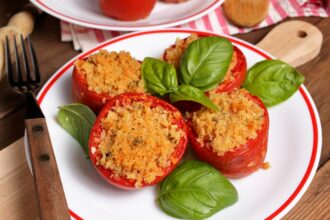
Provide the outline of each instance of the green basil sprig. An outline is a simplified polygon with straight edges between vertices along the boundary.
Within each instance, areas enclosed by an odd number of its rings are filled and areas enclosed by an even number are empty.
[[[233,48],[232,43],[228,40],[224,38],[216,37],[204,37],[192,42],[187,48],[182,56],[180,68],[179,79],[182,84],[188,84],[205,91],[215,88],[223,79],[229,67],[233,52]]]
[[[182,56],[181,61],[180,71],[178,74],[181,85],[178,85],[178,81],[175,67],[163,61],[152,58],[145,58],[142,64],[142,78],[143,78],[146,90],[155,95],[163,96],[169,93],[171,102],[181,101],[185,100],[199,103],[214,110],[218,110],[217,106],[213,104],[203,92],[215,88],[223,79],[229,67],[233,52],[233,47],[230,41],[224,38],[216,37],[204,37],[192,42],[187,48]]]
[[[199,89],[189,85],[178,85],[177,76],[176,71],[174,66],[167,63],[167,62],[152,58],[148,57],[143,60],[141,71],[146,90],[152,93],[152,94],[162,96],[169,93],[171,102],[182,101],[184,100],[197,102],[210,108],[215,110],[219,109],[212,102],[204,93],[203,91]]]
[[[203,91],[199,89],[189,85],[180,85],[177,90],[172,93],[170,93],[170,101],[173,102],[182,101],[184,100],[193,101],[201,104],[216,111],[218,110],[218,107],[207,97]]]
[[[211,216],[215,213],[235,203],[238,199],[238,195],[234,186],[217,170],[207,163],[195,160],[191,160],[184,162],[176,169],[161,183],[160,190],[159,200],[161,208],[168,214],[176,218],[189,219],[203,219]]]
[[[153,94],[157,94],[162,96],[166,94],[176,90],[178,86],[176,71],[174,66],[167,63],[163,61],[148,57],[143,60],[142,67],[141,66],[142,72],[142,77],[144,81],[146,89]]]
[[[64,106],[59,107],[58,115],[57,117],[60,124],[69,134],[77,140],[88,157],[88,142],[90,131],[96,118],[94,112],[87,106],[79,103],[75,103]]]
[[[273,106],[282,102],[286,100],[290,97],[297,91],[299,87],[304,81],[304,76],[300,73],[294,68],[288,64],[282,61],[278,60],[265,60],[257,63],[249,69],[243,87],[253,94],[259,97],[267,107]]]

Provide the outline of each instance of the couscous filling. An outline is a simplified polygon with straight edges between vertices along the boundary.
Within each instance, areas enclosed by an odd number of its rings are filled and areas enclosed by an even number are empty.
[[[242,89],[238,89],[231,92],[214,93],[210,92],[210,98],[218,107],[220,111],[216,112],[208,108],[203,107],[198,111],[188,115],[191,119],[192,125],[198,136],[198,140],[202,145],[202,147],[210,147],[217,155],[222,155],[229,151],[246,143],[248,139],[252,139],[256,138],[258,129],[260,130],[264,121],[264,110],[256,103],[250,99],[249,99],[247,90]]]
[[[189,45],[191,43],[196,40],[202,38],[195,34],[191,34],[190,36],[184,39],[182,39],[178,38],[173,46],[170,47],[165,50],[164,56],[163,58],[169,63],[173,65],[178,69],[180,66],[180,61],[183,54],[186,49]],[[237,62],[237,54],[233,52],[233,56],[229,66],[228,70],[230,70],[236,66]],[[234,79],[234,77],[231,71],[227,71],[227,72],[223,80],[224,81],[230,81]]]
[[[164,169],[177,161],[173,154],[184,133],[173,122],[180,117],[180,113],[175,113],[165,110],[161,107],[152,107],[152,103],[139,102],[133,101],[130,105],[120,106],[114,106],[101,123],[103,128],[101,135],[101,141],[99,145],[98,150],[102,157],[97,163],[107,169],[111,169],[115,178],[126,177],[127,179],[136,180],[135,186],[138,187],[142,186],[142,183],[150,183],[158,177],[164,175]]]
[[[97,93],[108,93],[112,95],[117,95],[126,92],[143,92],[144,90],[143,80],[141,78],[141,72],[140,70],[141,66],[140,62],[132,57],[129,52],[122,51],[118,52],[109,52],[105,50],[102,50],[98,53],[94,54],[90,56],[84,60],[78,60],[75,65],[79,73],[84,74],[86,80],[88,85],[88,89]]]
[[[181,57],[183,54],[185,50],[189,45],[192,42],[200,38],[197,34],[192,34],[188,37],[183,39],[177,38],[175,44],[172,46],[166,49],[164,55],[164,60],[173,65],[178,69],[180,67],[180,63]]]

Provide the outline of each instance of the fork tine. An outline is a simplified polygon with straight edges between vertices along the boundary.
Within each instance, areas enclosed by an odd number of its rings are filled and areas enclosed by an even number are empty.
[[[27,76],[27,82],[30,83],[32,81],[30,72],[29,63],[26,53],[25,45],[24,40],[22,34],[20,36],[22,51],[23,58],[24,68],[25,72]]]
[[[9,45],[9,41],[8,36],[6,36],[5,47],[5,53],[6,65],[8,80],[11,86],[13,86],[14,83],[13,72],[11,60],[11,57]]]
[[[14,46],[15,52],[16,66],[18,83],[21,83],[22,81],[22,74],[20,66],[20,62],[18,53],[16,40],[16,36],[14,36]]]
[[[28,35],[28,42],[31,55],[32,59],[32,66],[34,70],[35,76],[35,81],[33,82],[37,83],[40,83],[40,74],[38,64],[37,58],[33,47],[31,42],[30,35]]]

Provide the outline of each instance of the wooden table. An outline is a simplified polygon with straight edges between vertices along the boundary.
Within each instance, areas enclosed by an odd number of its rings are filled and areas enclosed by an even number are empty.
[[[322,32],[324,36],[324,40],[321,52],[318,57],[306,64],[298,68],[306,77],[306,86],[313,98],[320,114],[323,133],[323,147],[320,161],[317,173],[308,190],[294,208],[286,215],[285,219],[330,219],[330,163],[329,159],[330,155],[330,88],[330,18],[302,18],[298,20],[303,20],[311,23],[317,26]],[[71,43],[61,43],[60,36],[59,21],[56,19],[46,14],[42,14],[38,19],[35,30],[32,35],[32,40],[38,54],[43,83],[60,67],[67,61],[79,52],[74,51]],[[0,84],[0,150],[5,149],[0,152],[0,166],[5,165],[5,159],[1,158],[1,154],[19,154],[20,158],[24,158],[22,150],[17,147],[21,142],[8,146],[23,136],[24,128],[24,99],[20,96],[10,90],[7,85],[7,81],[3,80]],[[10,175],[26,176],[29,180],[17,185],[17,192],[15,196],[22,200],[18,207],[11,207],[0,205],[0,218],[5,217],[1,213],[6,212],[10,209],[19,212],[6,219],[32,219],[37,217],[36,203],[33,189],[32,178],[26,166],[26,161],[19,161],[17,166],[25,166],[22,173],[13,173]],[[0,26],[5,25],[11,15],[19,9],[27,0],[12,1],[0,0]],[[245,34],[235,36],[254,44],[260,41],[274,26]],[[0,188],[0,201],[3,192],[8,189]],[[20,195],[19,192],[23,193],[28,191],[29,194]],[[0,185],[2,181],[7,181],[0,178]],[[14,199],[18,198],[8,198],[8,200]],[[0,168],[0,176],[1,178],[1,166]]]

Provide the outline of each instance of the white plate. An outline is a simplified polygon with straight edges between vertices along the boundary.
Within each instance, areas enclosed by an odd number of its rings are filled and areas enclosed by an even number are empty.
[[[67,200],[72,216],[78,219],[114,219],[126,220],[131,219],[158,220],[171,218],[162,211],[156,203],[157,187],[151,187],[138,191],[123,191],[108,184],[96,171],[86,158],[83,151],[77,142],[67,133],[60,126],[56,119],[58,108],[56,107],[71,103],[71,77],[74,61],[79,57],[83,57],[102,49],[113,51],[128,50],[135,57],[142,60],[145,56],[160,57],[164,49],[173,43],[177,37],[183,38],[194,30],[170,29],[134,33],[110,40],[80,55],[67,63],[48,81],[40,92],[38,98],[46,118],[63,185]],[[320,122],[317,110],[306,88],[302,86],[290,99],[279,105],[269,109],[270,119],[269,143],[266,159],[271,165],[271,169],[258,171],[247,177],[232,181],[239,193],[239,201],[235,204],[214,215],[211,219],[278,219],[288,212],[301,197],[310,183],[316,171],[320,155],[322,139]],[[227,37],[242,50],[246,57],[249,67],[260,60],[269,59],[270,55],[251,45],[235,38]]]
[[[107,30],[130,31],[157,29],[161,28],[172,27],[192,21],[203,16],[220,6],[224,0],[190,0],[187,2],[179,4],[170,4],[159,1],[157,2],[155,7],[148,18],[141,20],[130,22],[126,22],[120,21],[104,16],[99,9],[98,0],[30,0],[31,2],[42,10],[62,20],[79,25],[94,28]]]

